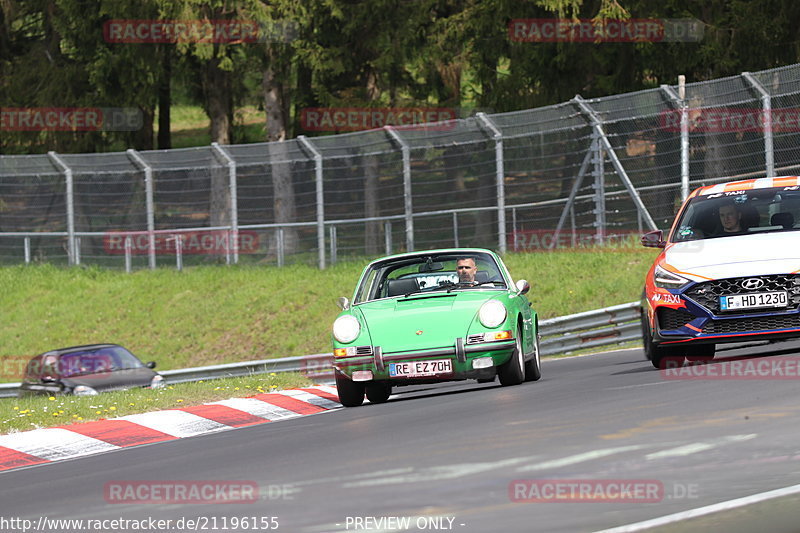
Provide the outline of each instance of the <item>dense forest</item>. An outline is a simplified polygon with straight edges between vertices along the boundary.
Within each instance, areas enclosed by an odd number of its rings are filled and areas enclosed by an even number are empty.
[[[310,110],[380,108],[512,111],[565,101],[577,94],[593,97],[673,84],[681,73],[691,82],[796,63],[800,46],[800,3],[795,0],[141,0],[0,0],[0,111],[43,108],[134,109],[138,118],[137,127],[82,131],[32,131],[9,124],[14,113],[6,113],[0,133],[0,153],[97,152],[134,148],[142,150],[171,147],[170,109],[176,102],[202,107],[210,121],[211,139],[222,144],[241,142],[236,133],[237,110],[252,105],[263,112],[263,142],[326,133],[304,119]],[[556,18],[576,20],[628,19],[632,20],[695,19],[703,27],[702,38],[686,42],[653,39],[634,42],[582,41],[545,42],[515,38],[508,28],[516,21]],[[205,39],[170,34],[180,22],[191,24],[201,21],[222,27],[223,38]],[[142,21],[167,21],[167,34],[141,36]]]

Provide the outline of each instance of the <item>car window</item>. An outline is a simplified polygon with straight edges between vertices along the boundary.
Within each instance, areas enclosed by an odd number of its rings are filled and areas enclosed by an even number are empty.
[[[727,237],[736,235],[800,230],[800,192],[796,186],[735,191],[697,196],[690,200],[674,229],[671,239],[674,242]]]
[[[444,290],[458,284],[457,260],[465,255],[449,252],[445,253],[396,258],[375,263],[364,275],[355,296],[354,304],[375,299],[399,296],[417,292],[432,292],[440,289]],[[474,259],[477,267],[476,282],[491,282],[476,288],[490,289],[505,288],[505,282],[499,266],[491,255],[483,252],[477,252],[467,254]],[[470,287],[457,287],[461,290]]]

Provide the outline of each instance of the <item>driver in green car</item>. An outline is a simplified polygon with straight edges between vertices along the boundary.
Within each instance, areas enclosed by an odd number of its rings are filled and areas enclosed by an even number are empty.
[[[459,279],[459,283],[468,284],[475,284],[475,278],[477,270],[477,266],[474,258],[470,257],[457,258],[456,266]]]

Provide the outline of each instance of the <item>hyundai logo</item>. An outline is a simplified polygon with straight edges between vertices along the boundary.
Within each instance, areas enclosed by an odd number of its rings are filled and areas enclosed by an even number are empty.
[[[755,278],[749,278],[744,280],[740,283],[741,287],[746,290],[755,290],[763,287],[764,283],[763,279]]]

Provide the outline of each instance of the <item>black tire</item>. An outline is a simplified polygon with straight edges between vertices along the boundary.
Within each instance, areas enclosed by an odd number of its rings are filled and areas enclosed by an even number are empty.
[[[356,407],[363,404],[365,393],[365,387],[364,383],[353,381],[338,372],[335,372],[335,380],[340,403],[345,407]]]
[[[646,357],[656,369],[673,368],[681,366],[685,360],[685,356],[682,347],[662,347],[653,342],[652,334],[647,317],[646,312],[642,309],[641,320],[641,325],[643,340],[644,352]]]
[[[525,378],[525,368],[522,339],[518,326],[515,332],[516,345],[511,357],[507,362],[498,367],[498,375],[501,385],[508,386],[521,384]]]
[[[538,381],[541,377],[541,367],[539,343],[538,333],[536,336],[535,334],[534,349],[534,354],[532,358],[525,362],[525,375],[524,379],[526,382],[531,381]]]
[[[383,403],[387,401],[391,394],[391,386],[388,382],[382,381],[368,382],[365,387],[367,399],[372,403]]]
[[[715,355],[715,344],[703,344],[699,345],[686,347],[686,359],[691,362],[697,362],[712,361]]]

